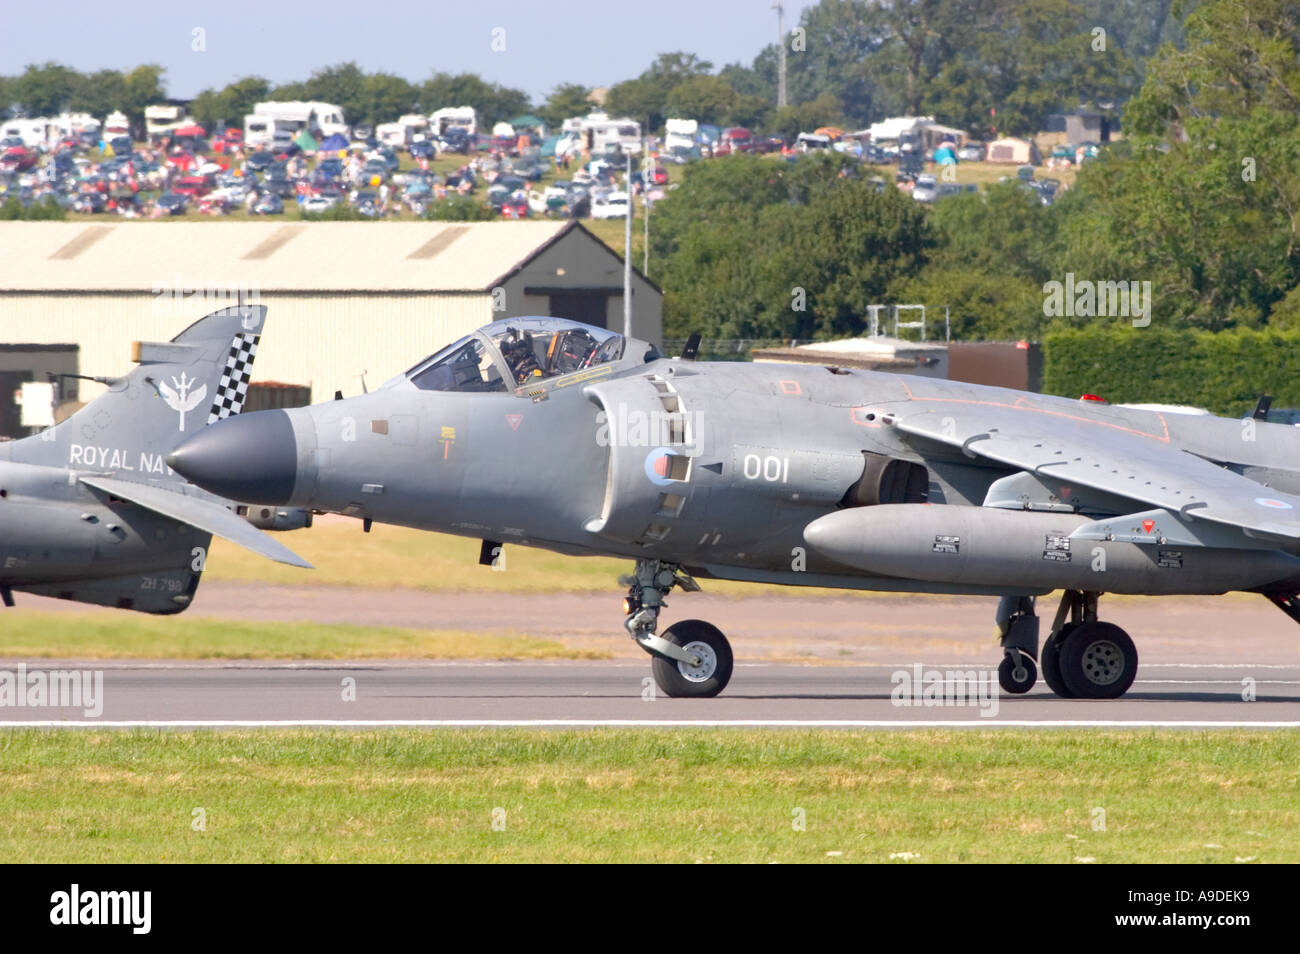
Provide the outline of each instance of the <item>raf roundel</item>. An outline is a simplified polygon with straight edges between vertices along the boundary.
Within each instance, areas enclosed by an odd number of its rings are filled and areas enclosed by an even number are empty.
[[[649,453],[645,460],[645,474],[650,481],[659,486],[667,486],[675,482],[668,476],[671,472],[671,453],[666,447],[659,447]]]
[[[1255,498],[1255,503],[1261,506],[1273,509],[1286,510],[1293,509],[1291,504],[1274,498],[1259,497],[1261,498]]]

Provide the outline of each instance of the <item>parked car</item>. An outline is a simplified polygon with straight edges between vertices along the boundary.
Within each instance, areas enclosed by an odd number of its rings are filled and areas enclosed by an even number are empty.
[[[978,187],[972,183],[939,182],[935,191],[935,199],[937,200],[967,192],[972,193],[978,192]]]
[[[107,204],[107,198],[105,194],[98,192],[90,192],[76,195],[72,202],[71,208],[78,213],[87,214],[99,213],[105,211]]]
[[[36,164],[37,158],[36,153],[23,147],[13,147],[6,150],[0,157],[0,169],[15,172],[23,172],[29,170]]]
[[[208,194],[213,189],[213,181],[211,176],[203,175],[193,175],[180,178],[174,184],[172,190],[175,193],[196,198]]]
[[[352,206],[360,213],[368,217],[376,218],[381,215],[381,209],[378,197],[375,192],[366,190],[358,193]]]
[[[929,174],[921,174],[916,176],[912,192],[912,198],[918,202],[930,203],[935,200],[937,192],[937,183],[935,177]]]
[[[612,192],[593,200],[591,207],[591,218],[596,219],[614,219],[625,218],[628,213],[629,200],[626,192]]]
[[[274,156],[270,151],[264,150],[256,150],[248,156],[246,161],[247,169],[251,171],[258,172],[262,171],[275,164],[276,160]]]
[[[304,212],[313,213],[322,213],[336,206],[339,202],[339,197],[335,195],[318,194],[304,197],[299,208]]]
[[[163,210],[164,214],[171,216],[184,215],[188,208],[188,196],[174,192],[166,192],[157,201],[158,208]]]
[[[969,141],[959,147],[956,153],[958,160],[970,162],[983,162],[986,156],[986,147],[983,142],[975,141]]]
[[[520,219],[529,218],[530,210],[527,196],[519,193],[513,193],[504,200],[501,206],[502,217],[509,219]]]
[[[253,214],[266,215],[283,214],[284,210],[283,200],[278,194],[267,192],[258,197],[251,210]]]

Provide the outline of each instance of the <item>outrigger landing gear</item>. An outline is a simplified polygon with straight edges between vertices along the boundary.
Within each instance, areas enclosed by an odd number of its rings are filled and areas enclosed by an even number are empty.
[[[1138,657],[1135,645],[1126,632],[1117,625],[1097,620],[1098,593],[1067,590],[1063,595],[1048,639],[1043,645],[1040,662],[1045,681],[1057,695],[1066,698],[1112,699],[1122,696],[1131,686],[1136,676]]]
[[[675,585],[688,592],[699,591],[699,585],[677,565],[653,560],[637,560],[634,575],[621,577],[620,583],[630,588],[622,606],[628,617],[625,626],[636,642],[652,656],[652,671],[658,688],[670,697],[712,697],[721,692],[729,681],[733,668],[733,655],[727,639],[715,626],[699,620],[684,620],[668,628],[662,637],[655,634],[659,613],[669,592]]]
[[[1038,656],[1039,620],[1035,612],[1035,597],[1003,597],[999,603],[996,619],[1000,641],[1004,651],[1004,657],[998,669],[1000,686],[1009,694],[1022,694],[1028,692],[1036,682],[1037,674],[1034,658]]]

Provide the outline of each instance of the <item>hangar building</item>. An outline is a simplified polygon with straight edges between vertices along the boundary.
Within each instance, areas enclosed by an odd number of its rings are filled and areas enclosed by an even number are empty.
[[[253,380],[310,386],[313,401],[327,400],[337,389],[347,396],[380,384],[456,338],[499,318],[533,314],[565,317],[622,331],[623,259],[576,221],[472,222],[0,222],[0,346],[24,346],[6,355],[7,380],[23,379],[22,355],[33,354],[30,377],[43,379],[48,364],[67,371],[69,345],[76,348],[75,370],[86,375],[118,375],[128,369],[132,340],[167,340],[208,312],[244,299],[268,305],[267,325]],[[659,344],[662,339],[662,292],[634,270],[632,334]],[[81,381],[80,400],[94,398],[102,387]],[[0,393],[0,418],[14,392]]]

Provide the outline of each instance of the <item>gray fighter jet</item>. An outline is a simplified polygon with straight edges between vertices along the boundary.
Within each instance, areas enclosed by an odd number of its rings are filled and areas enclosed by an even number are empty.
[[[133,350],[138,366],[123,378],[99,379],[109,390],[57,425],[25,439],[0,444],[0,599],[13,607],[13,590],[158,614],[181,612],[191,603],[206,562],[211,535],[218,535],[274,560],[305,567],[310,565],[257,528],[292,529],[309,524],[309,511],[247,506],[218,498],[187,483],[167,466],[165,456],[179,441],[209,424],[238,414],[244,402],[266,310],[263,306],[238,306],[207,315],[167,343],[136,343]]]
[[[1138,658],[1130,636],[1096,615],[1101,593],[1169,595],[1259,591],[1300,622],[1300,434],[1279,424],[1144,410],[932,379],[827,367],[696,362],[690,345],[680,358],[666,358],[648,343],[561,319],[523,318],[496,322],[434,354],[369,394],[295,410],[258,412],[203,428],[167,457],[173,468],[217,495],[273,505],[291,505],[483,539],[480,562],[491,562],[504,542],[635,560],[624,605],[627,631],[650,655],[658,686],[672,696],[712,696],[725,688],[732,671],[732,654],[724,634],[705,621],[684,621],[656,634],[658,613],[672,589],[697,590],[697,578],[938,594],[1000,596],[996,620],[1005,654],[999,670],[1005,690],[1025,693],[1041,668],[1051,689],[1066,697],[1115,698],[1134,680]],[[1064,591],[1040,654],[1036,596]]]

